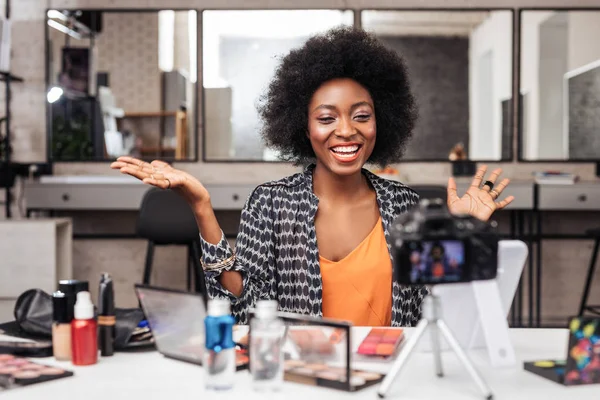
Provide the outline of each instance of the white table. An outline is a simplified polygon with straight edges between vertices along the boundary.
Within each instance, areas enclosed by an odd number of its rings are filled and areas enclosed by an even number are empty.
[[[75,376],[6,392],[1,395],[2,400],[26,400],[76,398],[83,398],[87,400],[154,399],[193,400],[206,399],[272,399],[298,400],[377,399],[377,386],[353,393],[307,386],[286,382],[279,394],[267,396],[252,391],[250,375],[247,371],[238,371],[236,384],[233,390],[219,393],[204,391],[203,369],[198,366],[165,358],[156,352],[138,353],[117,353],[112,358],[100,358],[98,365],[84,367],[74,367],[68,363],[60,363],[48,358],[40,361],[74,370]],[[567,343],[567,330],[513,329],[511,334],[519,362],[514,368],[493,369],[487,365],[487,357],[483,351],[470,352],[471,358],[492,389],[496,400],[503,399],[592,399],[600,399],[600,384],[580,387],[565,387],[523,370],[522,361],[529,360],[565,358]],[[443,355],[445,378],[435,377],[432,354],[415,353],[396,381],[387,398],[392,399],[483,399],[480,393],[453,353],[448,352]],[[390,367],[369,363],[357,363],[355,367],[384,372]],[[355,345],[366,335],[366,328],[354,328],[353,341]]]

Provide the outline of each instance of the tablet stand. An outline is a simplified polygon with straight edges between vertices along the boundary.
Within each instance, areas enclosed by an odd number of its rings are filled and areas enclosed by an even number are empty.
[[[471,342],[468,348],[486,347],[489,357],[490,362],[493,367],[510,367],[516,365],[516,358],[509,334],[509,326],[503,308],[497,283],[493,280],[487,281],[479,281],[471,283],[478,312],[478,319]]]
[[[432,344],[436,373],[439,378],[443,376],[441,360],[441,354],[439,334],[441,333],[460,360],[484,395],[487,400],[491,400],[493,397],[492,392],[469,359],[444,321],[441,314],[441,302],[439,297],[435,295],[429,295],[424,299],[423,308],[423,317],[419,322],[414,333],[409,339],[405,346],[401,350],[390,371],[382,382],[378,390],[378,395],[381,399],[385,397],[391,385],[404,366],[420,339],[429,327],[431,331]]]

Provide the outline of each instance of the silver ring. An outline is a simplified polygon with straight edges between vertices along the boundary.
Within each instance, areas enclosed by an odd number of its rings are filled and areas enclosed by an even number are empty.
[[[499,197],[499,193],[494,189],[491,189],[489,193],[491,194],[493,193],[495,195],[494,198],[495,199]]]

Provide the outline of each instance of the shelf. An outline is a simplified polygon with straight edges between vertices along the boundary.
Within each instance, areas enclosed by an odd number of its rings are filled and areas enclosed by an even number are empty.
[[[177,115],[177,111],[158,111],[156,112],[131,112],[125,113],[123,117],[121,118],[133,118],[154,117],[166,117],[175,116]]]
[[[6,81],[8,80],[18,82],[22,82],[24,81],[23,78],[16,76],[6,72],[1,72],[0,70],[0,81]]]

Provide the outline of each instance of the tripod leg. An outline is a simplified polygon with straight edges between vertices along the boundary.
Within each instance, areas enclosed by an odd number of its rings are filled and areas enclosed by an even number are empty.
[[[436,323],[439,330],[444,336],[448,343],[467,370],[487,400],[491,400],[493,397],[491,390],[475,368],[468,357],[454,337],[452,333],[442,319],[438,319]]]
[[[436,374],[439,377],[443,377],[442,363],[441,358],[441,351],[439,335],[439,330],[437,324],[430,324],[430,331],[432,342],[432,347],[434,359]]]
[[[390,371],[383,380],[378,390],[378,395],[380,398],[384,398],[393,382],[408,359],[418,342],[421,336],[425,333],[426,329],[429,325],[429,321],[422,319],[417,325],[413,334],[401,350]]]

